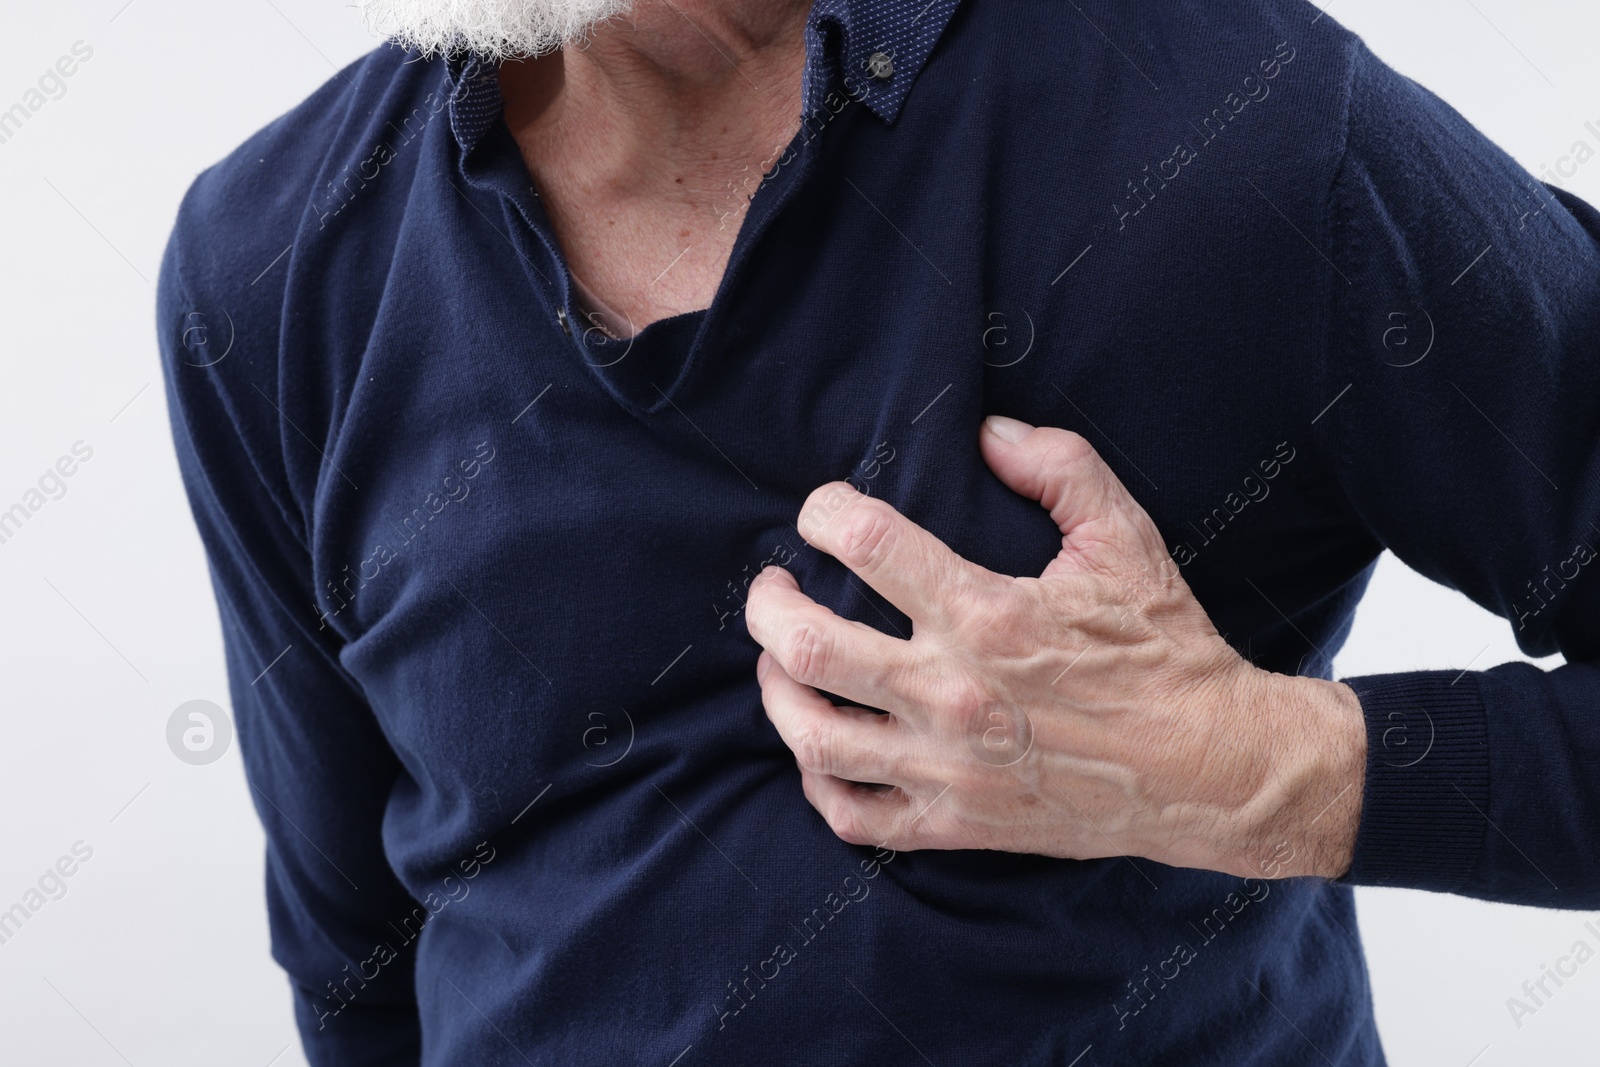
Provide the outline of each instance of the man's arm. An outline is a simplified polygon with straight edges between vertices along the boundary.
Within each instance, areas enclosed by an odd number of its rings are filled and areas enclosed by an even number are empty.
[[[1404,562],[1509,620],[1521,647],[1530,654],[1564,653],[1568,664],[1548,673],[1520,663],[1479,671],[1422,672],[1349,679],[1366,712],[1369,744],[1361,822],[1348,881],[1422,888],[1551,907],[1600,907],[1600,530],[1600,216],[1584,202],[1542,186],[1438,99],[1362,51],[1355,59],[1345,159],[1330,196],[1331,255],[1350,282],[1338,280],[1323,395],[1351,389],[1317,426],[1319,447],[1360,519]],[[1600,147],[1594,132],[1575,126],[1574,135]]]
[[[179,465],[209,561],[223,629],[233,710],[252,796],[267,835],[267,896],[274,956],[291,977],[297,1019],[308,1059],[316,1067],[416,1064],[421,1054],[412,955],[405,947],[377,966],[374,949],[396,937],[388,922],[405,918],[416,906],[388,866],[380,833],[385,804],[400,767],[358,688],[339,662],[339,644],[316,616],[307,542],[278,452],[276,356],[270,322],[254,321],[235,303],[232,330],[222,321],[224,305],[195,291],[185,270],[182,216],[163,262],[157,303],[159,339]],[[239,334],[208,342],[196,329]]]

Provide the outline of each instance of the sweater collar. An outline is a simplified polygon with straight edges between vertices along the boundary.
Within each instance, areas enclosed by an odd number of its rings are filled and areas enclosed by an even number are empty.
[[[960,0],[815,0],[805,27],[807,57],[803,87],[803,114],[815,114],[835,92],[859,100],[886,123],[893,123],[954,12]],[[469,152],[500,116],[502,105],[495,63],[479,54],[465,54],[448,61],[450,126],[464,154]]]

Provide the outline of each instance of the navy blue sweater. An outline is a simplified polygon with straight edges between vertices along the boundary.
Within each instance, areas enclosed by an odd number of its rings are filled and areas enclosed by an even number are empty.
[[[769,560],[838,613],[904,636],[909,622],[796,535],[798,505],[818,484],[847,477],[995,571],[1036,575],[1059,548],[1049,516],[999,485],[977,453],[979,421],[991,412],[1084,433],[1153,516],[1193,589],[1227,639],[1262,668],[1324,677],[1382,549],[1505,617],[1528,653],[1565,652],[1569,664],[1352,678],[1371,726],[1363,815],[1350,882],[1404,886],[1540,905],[1600,908],[1600,723],[1595,558],[1600,512],[1600,216],[1534,181],[1455,113],[1300,1],[827,0],[811,17],[805,126],[758,188],[714,304],[617,342],[588,327],[530,176],[503,124],[493,71],[376,50],[198,179],[183,204],[162,271],[158,318],[179,459],[216,580],[242,754],[268,840],[267,891],[275,954],[291,977],[310,1061],[320,1065],[1206,1064],[1382,1063],[1348,884],[1227,877],[1124,859],[1078,862],[985,852],[895,854],[842,844],[804,800],[792,756],[763,716],[742,612],[745,584]],[[873,51],[895,56],[889,80],[862,71]]]

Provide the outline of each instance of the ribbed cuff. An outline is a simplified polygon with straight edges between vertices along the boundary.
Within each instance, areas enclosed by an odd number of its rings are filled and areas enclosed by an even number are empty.
[[[1489,766],[1486,713],[1476,676],[1466,672],[1432,671],[1341,679],[1358,694],[1367,725],[1368,747],[1362,811],[1352,865],[1340,883],[1455,892],[1465,884],[1479,862],[1488,826]]]

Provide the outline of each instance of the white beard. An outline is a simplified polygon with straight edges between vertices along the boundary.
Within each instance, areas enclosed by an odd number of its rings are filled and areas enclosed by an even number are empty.
[[[546,54],[587,36],[598,22],[628,12],[633,0],[356,0],[370,29],[428,57],[465,51],[477,53],[494,60],[515,59]]]

